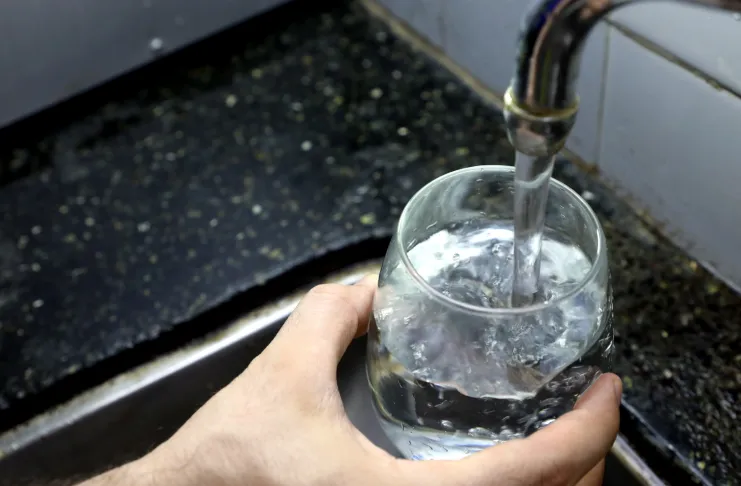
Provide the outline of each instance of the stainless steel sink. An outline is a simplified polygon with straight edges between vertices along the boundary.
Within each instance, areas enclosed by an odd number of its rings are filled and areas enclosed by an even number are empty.
[[[169,436],[201,405],[217,390],[233,379],[269,342],[304,293],[304,289],[247,315],[219,331],[172,354],[120,376],[25,424],[0,436],[0,485],[32,484],[38,486],[56,480],[82,479],[146,453]],[[379,446],[396,453],[379,428],[371,407],[364,366],[365,343],[360,340],[351,346],[339,368],[338,377],[340,390],[349,416],[359,429]],[[663,484],[634,453],[621,436],[613,448],[613,453],[608,461],[605,484],[622,486]],[[327,281],[350,283],[369,272],[378,270],[379,262],[375,261],[353,267],[342,273],[331,276]]]

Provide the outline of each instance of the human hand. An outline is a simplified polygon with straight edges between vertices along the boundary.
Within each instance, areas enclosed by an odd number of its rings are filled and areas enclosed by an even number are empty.
[[[601,484],[605,459],[618,432],[621,383],[615,375],[608,374],[600,378],[579,401],[574,410],[527,438],[501,444],[458,461],[411,461],[395,458],[369,441],[349,420],[344,410],[336,381],[337,365],[352,340],[366,332],[377,279],[370,277],[353,286],[324,285],[313,288],[301,302],[272,342],[248,367],[244,372],[203,406],[174,436],[144,458],[109,474],[109,478],[120,478],[122,484],[237,486],[397,485],[484,486],[567,485],[594,486]]]

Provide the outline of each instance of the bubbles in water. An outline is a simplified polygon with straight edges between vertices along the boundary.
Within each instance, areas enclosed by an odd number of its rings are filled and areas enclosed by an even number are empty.
[[[393,271],[377,301],[376,318],[382,341],[397,361],[418,379],[438,384],[472,397],[532,397],[541,387],[575,360],[591,342],[604,309],[599,300],[604,297],[604,289],[587,287],[584,291],[536,314],[482,317],[455,310],[430,298],[412,279],[401,265]],[[511,227],[483,222],[472,222],[440,231],[410,250],[409,258],[417,272],[434,288],[453,300],[482,308],[501,308],[507,306],[513,279],[513,237]],[[541,269],[542,279],[537,297],[542,301],[555,299],[567,293],[586,276],[591,267],[591,261],[580,249],[567,243],[564,237],[554,238],[547,235],[543,242]]]
[[[489,430],[481,427],[476,427],[468,430],[468,435],[473,437],[488,438],[490,439],[495,437],[495,434]]]
[[[451,430],[455,430],[455,428],[452,422],[448,420],[442,420],[440,424],[445,429]]]
[[[526,314],[486,312],[486,308],[508,308],[513,278],[513,231],[511,222],[469,221],[443,227],[407,252],[411,264],[428,285],[457,302],[481,308],[476,314],[435,298],[422,288],[402,265],[387,269],[374,303],[374,327],[369,337],[369,375],[373,399],[384,431],[405,457],[416,459],[458,459],[502,441],[521,438],[544,427],[572,407],[576,399],[604,369],[609,369],[613,352],[610,316],[611,304],[605,282],[590,282],[575,295],[568,295],[589,273],[592,263],[566,236],[546,230],[542,246],[541,276],[535,299],[537,303],[552,303],[537,313]]]

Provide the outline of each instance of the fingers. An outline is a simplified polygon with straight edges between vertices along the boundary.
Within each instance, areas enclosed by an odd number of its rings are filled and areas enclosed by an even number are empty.
[[[270,346],[270,352],[286,353],[298,362],[314,368],[320,366],[335,373],[337,364],[351,342],[356,337],[365,333],[370,319],[373,299],[377,284],[377,276],[368,276],[354,285],[326,284],[315,287],[308,292],[288,319]]]
[[[498,445],[457,462],[441,462],[431,468],[441,480],[433,484],[464,484],[472,486],[506,485],[574,485],[589,473],[592,480],[597,477],[597,473],[591,472],[608,454],[617,435],[619,424],[619,399],[622,390],[619,378],[611,373],[601,377],[578,402],[573,411],[566,414],[553,423],[527,438]]]
[[[370,274],[372,275],[367,275],[355,284],[356,287],[361,287],[369,290],[371,294],[370,301],[367,308],[363,310],[367,313],[367,318],[364,318],[359,321],[359,325],[353,338],[353,339],[364,335],[367,333],[371,315],[372,315],[372,308],[373,300],[378,284],[378,274]],[[348,342],[343,349],[343,354],[349,344]]]
[[[609,374],[603,376],[580,398],[573,411],[561,417],[554,423],[542,429],[526,439],[505,444],[503,448],[512,461],[524,457],[533,458],[522,473],[527,480],[523,484],[530,484],[530,480],[544,479],[543,484],[573,485],[595,467],[597,463],[607,456],[616,438],[619,427],[619,407],[622,390],[621,381],[615,375]],[[483,453],[495,453],[495,448]]]

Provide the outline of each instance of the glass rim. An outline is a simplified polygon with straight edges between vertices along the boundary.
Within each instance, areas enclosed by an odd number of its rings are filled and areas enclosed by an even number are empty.
[[[521,307],[505,308],[495,308],[483,307],[459,301],[447,296],[430,285],[418,272],[410,260],[401,237],[403,226],[410,210],[431,188],[451,179],[473,172],[491,172],[510,173],[514,174],[515,170],[514,166],[496,165],[480,165],[461,169],[447,173],[431,181],[421,188],[408,202],[401,214],[396,229],[397,237],[393,239],[398,247],[401,260],[407,270],[416,282],[429,294],[446,305],[471,313],[493,316],[515,316],[531,314],[552,308],[582,292],[589,282],[593,281],[599,270],[601,260],[606,250],[605,237],[600,223],[595,213],[589,205],[578,193],[568,186],[555,178],[551,177],[549,183],[563,190],[574,199],[579,208],[586,214],[588,223],[593,225],[596,229],[597,236],[595,256],[589,270],[576,287],[566,293],[546,302]]]

